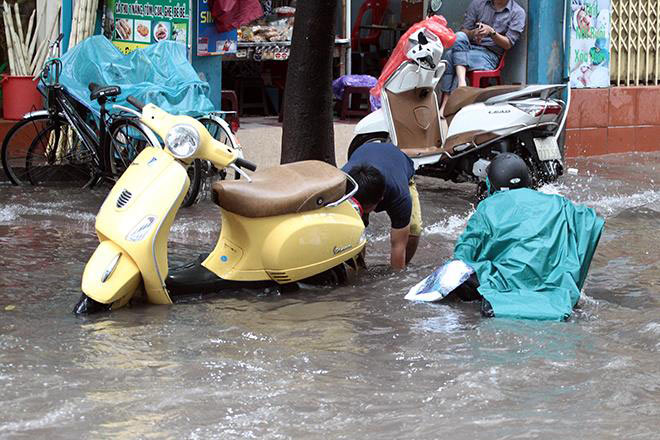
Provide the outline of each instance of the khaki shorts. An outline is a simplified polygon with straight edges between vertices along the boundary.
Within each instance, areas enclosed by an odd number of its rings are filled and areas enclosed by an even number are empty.
[[[410,222],[410,235],[417,236],[417,237],[421,236],[423,225],[421,213],[421,208],[419,200],[419,197],[414,178],[412,178],[409,183],[409,189],[412,201],[412,210]]]

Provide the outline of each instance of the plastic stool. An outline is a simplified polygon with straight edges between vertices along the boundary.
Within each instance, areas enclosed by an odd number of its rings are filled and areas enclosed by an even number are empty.
[[[225,116],[225,120],[229,123],[233,133],[237,132],[240,126],[240,121],[238,111],[239,110],[238,99],[236,92],[232,90],[221,90],[221,110],[229,112]],[[224,105],[227,103],[229,105]]]
[[[264,115],[268,115],[269,113],[264,84],[262,78],[245,78],[245,79],[236,79],[236,87],[239,100],[239,116],[244,116],[245,110],[250,109],[261,109]],[[260,93],[260,99],[251,102],[246,100],[246,96],[249,90],[256,90],[259,95]]]
[[[340,118],[345,119],[351,116],[358,116],[362,117],[367,115],[371,112],[369,100],[369,95],[370,87],[360,87],[348,86],[344,88],[341,104],[341,109]],[[365,110],[362,106],[363,100],[366,101],[367,107]]]
[[[236,92],[232,90],[221,90],[221,109],[224,110],[234,111],[238,112],[239,107],[238,102],[238,98]],[[229,104],[228,108],[225,107],[225,103]]]
[[[500,62],[495,70],[471,71],[467,73],[467,78],[471,87],[482,88],[482,80],[494,78],[497,85],[501,85],[501,71],[505,64],[505,60],[506,52],[501,56]]]

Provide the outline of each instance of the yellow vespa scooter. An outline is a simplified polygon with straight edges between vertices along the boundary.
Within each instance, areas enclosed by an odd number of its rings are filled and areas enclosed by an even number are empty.
[[[116,183],[100,208],[95,225],[100,243],[85,267],[82,279],[82,295],[73,312],[77,314],[114,310],[127,304],[135,297],[144,293],[148,302],[156,304],[171,304],[178,295],[221,291],[241,287],[286,285],[324,273],[354,258],[364,247],[366,240],[358,206],[351,200],[358,187],[355,181],[337,168],[321,161],[307,161],[278,166],[248,175],[241,167],[255,171],[255,165],[239,157],[236,151],[214,139],[200,123],[191,117],[172,115],[152,104],[144,105],[132,96],[127,100],[140,111],[117,106],[138,116],[143,123],[164,140],[165,148],[146,147],[136,158]],[[186,168],[196,158],[211,161],[219,170],[230,166],[245,179],[217,181],[212,187],[214,201],[220,206],[222,225],[219,240],[211,253],[177,271],[170,272],[168,267],[167,244],[170,228],[190,184]],[[152,136],[151,145],[159,145],[157,136]],[[353,186],[347,192],[349,180]]]

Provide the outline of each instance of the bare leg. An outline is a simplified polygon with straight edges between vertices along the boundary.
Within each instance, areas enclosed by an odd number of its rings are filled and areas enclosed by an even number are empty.
[[[467,86],[466,78],[466,74],[467,70],[466,66],[456,65],[455,67],[456,71],[456,75],[458,80],[458,87],[463,87]]]
[[[444,117],[444,110],[450,95],[450,93],[443,92],[440,106],[439,110],[442,117]]]
[[[406,248],[406,265],[408,264],[416,252],[418,245],[420,236],[410,235],[409,236]]]

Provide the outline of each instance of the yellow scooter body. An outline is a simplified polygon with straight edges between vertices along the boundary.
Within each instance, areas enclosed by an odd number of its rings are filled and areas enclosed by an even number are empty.
[[[177,159],[166,149],[148,147],[143,150],[118,180],[104,202],[96,218],[96,229],[100,244],[85,267],[82,285],[83,294],[100,303],[120,306],[127,303],[142,282],[149,302],[157,304],[172,304],[164,282],[168,274],[167,243],[171,226],[190,184],[185,166],[196,158],[209,160],[220,169],[234,163],[239,156],[236,151],[213,139],[199,122],[186,116],[174,116],[150,104],[144,107],[140,120],[162,138],[166,138],[169,130],[176,124],[187,124],[199,131],[200,143],[195,154],[185,159]],[[203,265],[223,280],[236,281],[254,281],[273,280],[279,283],[289,283],[316,275],[356,256],[365,246],[364,226],[356,207],[346,200],[335,206],[326,206],[310,211],[258,218],[250,218],[222,209],[222,228],[218,243]]]
[[[249,218],[222,209],[222,227],[219,240],[215,248],[202,265],[223,279],[238,281],[250,281],[273,280],[281,284],[293,282],[316,275],[356,256],[365,247],[364,224],[357,211],[350,202],[346,201],[335,207],[325,207],[311,211],[259,218]]]
[[[118,180],[104,202],[96,218],[96,231],[101,243],[86,266],[83,276],[82,290],[89,297],[103,304],[113,303],[128,294],[132,295],[137,287],[135,280],[135,272],[141,275],[148,301],[157,304],[168,304],[172,303],[165,287],[164,281],[168,273],[167,242],[171,225],[190,184],[185,168],[162,149],[148,147],[142,151]],[[121,254],[117,267],[102,283],[102,280],[117,254]]]

